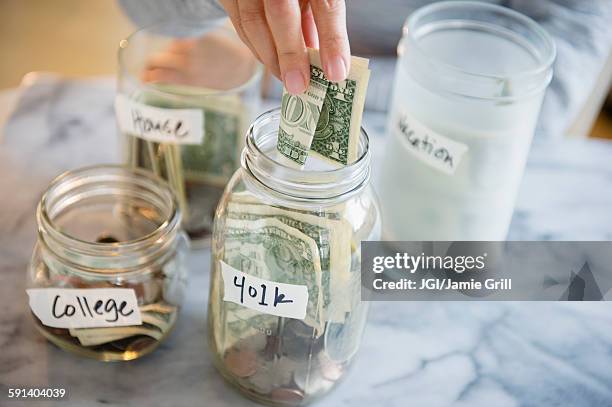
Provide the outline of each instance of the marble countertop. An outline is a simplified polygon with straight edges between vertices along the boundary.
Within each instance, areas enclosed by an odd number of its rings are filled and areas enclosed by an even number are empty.
[[[6,386],[43,385],[66,386],[71,397],[61,405],[80,406],[111,405],[158,406],[254,406],[227,386],[213,368],[206,344],[206,309],[210,263],[208,250],[192,252],[189,294],[174,334],[158,350],[143,359],[126,363],[102,363],[73,356],[50,345],[36,332],[28,314],[25,281],[26,268],[36,236],[35,207],[48,182],[61,171],[89,164],[118,161],[117,138],[112,109],[113,91],[112,80],[74,82],[48,80],[25,91],[0,142],[0,358],[0,405],[6,405]],[[545,406],[612,406],[612,312],[608,303],[411,303],[373,303],[358,360],[344,382],[317,405],[324,406]],[[612,143],[590,140],[552,141],[534,141],[509,236],[513,240],[612,240]],[[367,113],[364,121],[372,138],[375,161],[380,156],[384,125],[384,114]],[[31,401],[15,405],[37,405]]]

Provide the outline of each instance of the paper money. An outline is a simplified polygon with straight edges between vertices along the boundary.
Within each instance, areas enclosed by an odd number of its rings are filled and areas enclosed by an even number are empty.
[[[69,329],[70,335],[77,338],[82,346],[95,346],[120,340],[134,336],[141,335],[148,336],[156,340],[160,340],[172,327],[176,320],[176,307],[174,307],[160,303],[155,303],[140,307],[143,325],[137,326],[114,327],[108,328],[73,328]]]
[[[315,242],[308,236],[296,229],[292,228],[273,218],[265,218],[251,221],[232,219],[227,219],[225,227],[225,248],[224,259],[227,264],[241,271],[256,277],[287,284],[304,285],[308,288],[308,301],[306,312],[305,322],[322,332],[323,327],[322,304],[321,264],[318,249]]]
[[[336,83],[328,81],[323,72],[318,50],[309,49],[311,72],[311,80],[306,92],[300,95],[291,95],[284,90],[281,108],[281,119],[277,147],[282,156],[281,163],[296,168],[302,168],[309,153],[315,153],[323,159],[336,165],[347,165],[355,161],[358,155],[360,132],[367,87],[370,73],[367,59],[351,56],[351,67],[346,80]],[[321,104],[321,95],[324,89],[323,102]],[[316,123],[313,133],[311,126]]]
[[[298,230],[311,238],[318,247],[322,272],[322,288],[324,317],[326,321],[342,322],[347,311],[348,305],[342,300],[345,296],[340,293],[341,287],[345,287],[350,278],[350,246],[351,226],[344,220],[333,220],[304,213],[265,205],[244,204],[229,202],[227,218],[251,221],[266,218],[274,218],[288,226]]]
[[[309,150],[326,160],[341,165],[348,165],[356,160],[359,150],[359,138],[361,131],[361,122],[370,72],[368,65],[369,61],[365,58],[351,57],[351,69],[348,74],[347,79],[341,82],[331,82],[328,87],[318,121],[316,130]],[[314,64],[320,63],[316,54]]]
[[[295,168],[300,168],[304,166],[317,125],[329,82],[326,78],[320,64],[314,66],[311,62],[309,84],[305,92],[299,95],[292,95],[284,89],[282,98],[281,111],[281,118],[278,135],[277,148],[280,154],[279,161],[283,164]],[[309,54],[314,55],[315,50],[309,50]]]

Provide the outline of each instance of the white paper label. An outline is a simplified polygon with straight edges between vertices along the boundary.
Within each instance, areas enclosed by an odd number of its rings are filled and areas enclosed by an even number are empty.
[[[133,135],[150,141],[179,144],[202,144],[204,135],[203,128],[204,118],[202,109],[174,109],[149,106],[130,99],[123,95],[117,95],[115,102],[116,117],[121,132]]]
[[[418,121],[406,111],[400,111],[393,122],[397,136],[401,138],[408,151],[421,161],[438,170],[450,175],[454,174],[460,163],[463,156],[468,149],[467,145],[455,141],[440,134],[434,132]]]
[[[277,316],[300,319],[304,319],[306,315],[306,310],[308,302],[308,288],[304,285],[298,285],[279,283],[258,278],[247,274],[230,266],[221,261],[221,267],[224,284],[224,301],[229,301],[263,313]]]
[[[134,289],[118,288],[72,289],[50,288],[41,288],[39,289],[27,289],[30,308],[45,326],[57,328],[85,328],[142,325],[142,320]]]

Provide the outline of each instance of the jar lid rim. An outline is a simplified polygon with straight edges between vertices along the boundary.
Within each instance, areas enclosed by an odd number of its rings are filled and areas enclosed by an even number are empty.
[[[120,253],[125,254],[138,252],[145,246],[174,232],[180,227],[181,215],[176,197],[166,182],[148,171],[138,168],[132,168],[124,165],[110,164],[103,164],[83,167],[64,172],[52,180],[39,202],[37,210],[37,217],[39,232],[74,252],[83,255],[99,255],[103,251],[109,256],[115,256]],[[84,176],[107,176],[117,174],[149,183],[153,188],[158,188],[169,201],[168,215],[154,230],[135,239],[117,242],[101,242],[85,240],[72,235],[62,230],[53,219],[49,212],[51,195],[63,186]]]
[[[290,199],[306,201],[329,201],[352,195],[366,185],[370,175],[370,162],[369,139],[367,133],[363,127],[360,128],[360,149],[361,153],[355,161],[347,165],[331,169],[317,170],[305,170],[290,167],[279,162],[268,155],[260,146],[261,140],[257,139],[261,132],[263,127],[272,123],[276,126],[280,121],[280,108],[278,107],[262,113],[249,128],[246,135],[246,145],[243,151],[241,162],[244,169],[263,186]]]
[[[445,90],[449,93],[480,99],[492,99],[501,101],[518,99],[527,97],[545,88],[550,82],[552,78],[552,68],[557,52],[555,43],[552,38],[544,28],[531,18],[515,10],[500,5],[473,1],[441,1],[421,7],[408,16],[403,26],[403,35],[417,52],[421,54],[421,58],[415,58],[430,67],[435,62],[435,67],[445,72],[452,73],[474,81],[501,82],[532,78],[540,78],[537,86],[528,89],[523,93],[507,96],[483,96],[467,94]],[[484,12],[490,12],[523,25],[535,35],[542,43],[543,50],[537,55],[533,55],[539,60],[536,67],[509,74],[495,74],[472,71],[452,64],[432,55],[419,44],[419,38],[443,27],[447,28],[458,25],[457,19],[449,19],[425,23],[424,27],[420,26],[423,19],[435,12],[461,10],[472,8]],[[495,26],[496,31],[512,31],[500,25],[487,22],[486,26]],[[460,20],[460,23],[475,23],[481,20],[474,19]],[[398,46],[398,53],[402,52],[402,40]]]

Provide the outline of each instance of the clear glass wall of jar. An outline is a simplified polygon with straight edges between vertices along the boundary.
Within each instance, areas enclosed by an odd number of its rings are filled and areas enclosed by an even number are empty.
[[[360,280],[360,241],[379,239],[380,219],[377,200],[369,184],[370,158],[367,134],[362,130],[358,160],[346,167],[331,169],[311,155],[304,170],[288,168],[275,161],[280,112],[275,109],[260,116],[249,129],[242,157],[242,166],[231,179],[216,212],[212,246],[212,266],[208,321],[209,343],[215,365],[224,377],[250,398],[272,405],[300,405],[308,403],[325,394],[344,376],[358,350],[367,314],[367,303],[361,301]],[[292,318],[246,307],[239,302],[229,301],[226,285],[236,283],[227,279],[228,271],[269,281],[307,286],[308,299],[304,318]]]
[[[211,234],[215,208],[232,173],[240,166],[240,154],[244,145],[244,134],[259,111],[261,88],[262,67],[234,31],[224,26],[206,27],[189,22],[180,23],[158,23],[137,31],[121,42],[119,52],[118,94],[115,104],[119,128],[122,134],[124,158],[130,166],[147,169],[166,179],[176,193],[183,217],[183,227],[192,240],[192,246],[201,246],[207,242]],[[173,32],[178,26],[185,32]]]
[[[133,290],[142,319],[142,325],[93,328],[59,328],[47,326],[32,313],[36,327],[51,342],[64,349],[84,356],[106,361],[129,360],[138,358],[152,351],[168,336],[175,324],[179,309],[183,301],[187,278],[186,257],[188,250],[188,239],[180,227],[181,215],[174,195],[164,181],[143,170],[132,170],[118,166],[96,166],[68,172],[55,179],[42,198],[37,209],[38,239],[28,271],[28,289],[62,289],[125,288]]]

